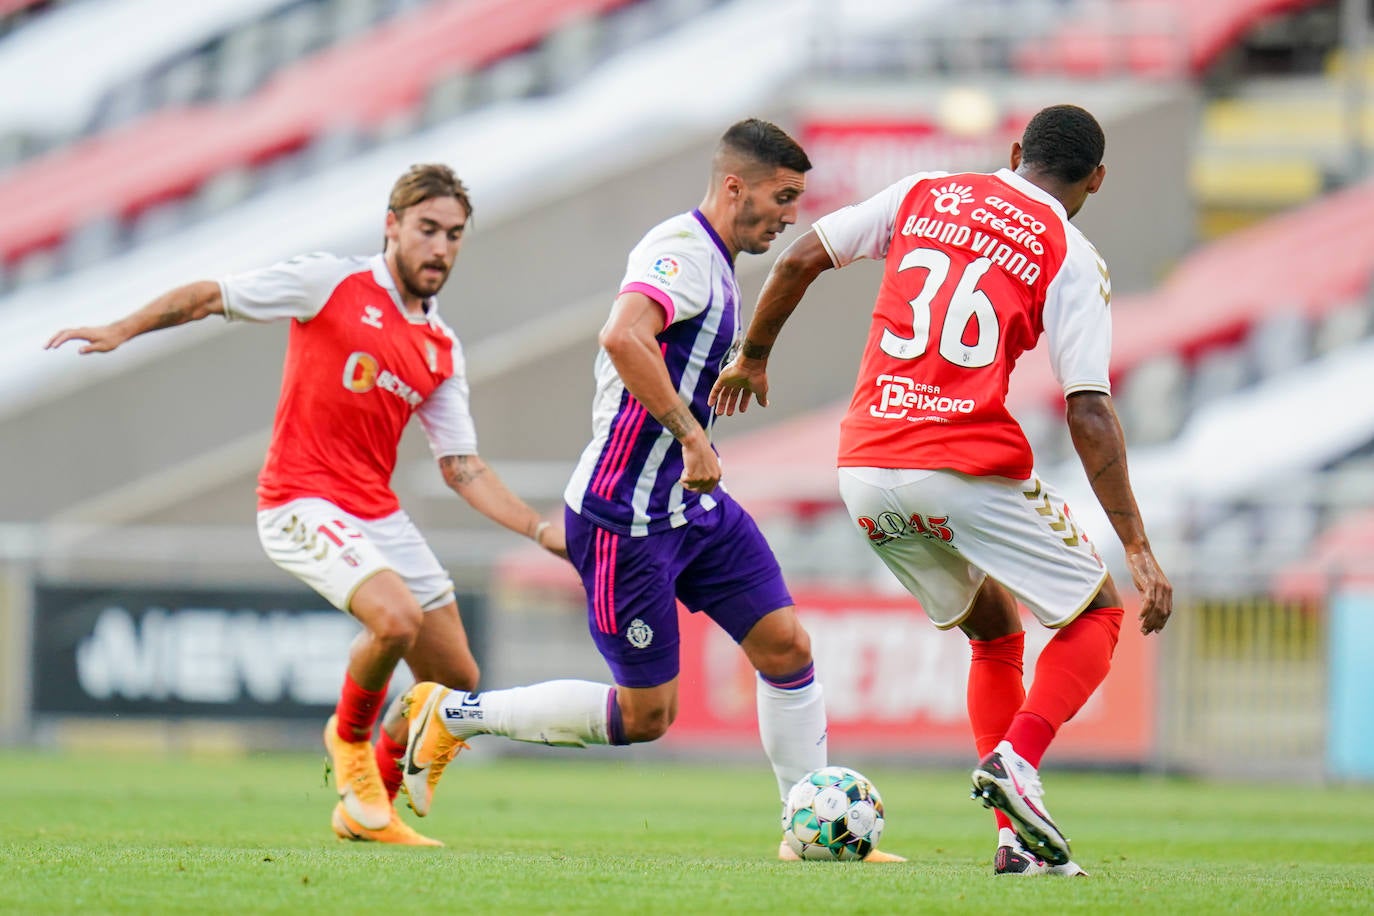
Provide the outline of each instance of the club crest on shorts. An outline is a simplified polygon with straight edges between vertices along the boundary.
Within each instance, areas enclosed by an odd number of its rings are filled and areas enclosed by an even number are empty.
[[[626,636],[631,645],[641,649],[646,647],[651,643],[653,636],[653,629],[640,618],[635,618],[630,624],[626,632]]]

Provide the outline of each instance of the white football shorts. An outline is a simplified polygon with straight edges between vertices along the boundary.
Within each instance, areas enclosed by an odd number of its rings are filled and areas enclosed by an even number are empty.
[[[400,576],[425,611],[432,610],[453,601],[454,584],[406,512],[400,510],[380,519],[364,520],[350,514],[323,498],[303,498],[257,512],[258,536],[267,556],[277,565],[305,583],[341,610],[348,611],[352,596],[364,582],[382,570],[392,569]]]
[[[1024,481],[966,475],[955,471],[842,467],[838,469],[840,493],[857,527],[878,555],[941,630],[958,626],[968,614],[986,576],[1009,589],[1045,626],[1061,628],[1085,609],[1105,581],[1108,573],[1097,552],[1057,494],[1035,475]]]

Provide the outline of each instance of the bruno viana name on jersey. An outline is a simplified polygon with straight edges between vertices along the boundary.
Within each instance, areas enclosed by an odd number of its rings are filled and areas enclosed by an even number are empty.
[[[924,216],[909,216],[901,230],[901,235],[932,239],[942,244],[968,249],[1030,286],[1041,276],[1043,269],[1037,258],[1045,252],[1044,245],[1031,229],[999,216],[980,206],[969,215],[971,219],[999,232],[997,236],[975,229],[966,224]],[[1035,225],[1043,227],[1042,223],[1035,221]]]

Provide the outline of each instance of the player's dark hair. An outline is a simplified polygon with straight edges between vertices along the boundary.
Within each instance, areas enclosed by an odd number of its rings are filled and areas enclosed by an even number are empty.
[[[470,219],[472,215],[472,207],[467,188],[450,167],[442,164],[413,164],[393,185],[388,204],[388,209],[400,216],[404,210],[430,199],[454,196],[462,206]]]
[[[780,167],[803,173],[811,169],[812,165],[801,145],[774,123],[755,118],[749,118],[733,124],[722,136],[719,142],[718,151],[733,154],[770,168]]]
[[[1038,112],[1027,125],[1022,136],[1022,161],[1035,170],[1070,184],[1086,179],[1101,163],[1105,149],[1105,138],[1102,128],[1092,114],[1080,107],[1066,104],[1047,107]]]

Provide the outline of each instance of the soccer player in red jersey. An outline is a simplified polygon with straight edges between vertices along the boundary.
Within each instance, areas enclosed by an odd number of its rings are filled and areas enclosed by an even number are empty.
[[[72,340],[86,341],[80,353],[109,352],[137,335],[219,314],[230,320],[261,321],[292,319],[272,440],[258,483],[258,531],[271,560],[360,621],[364,629],[352,647],[339,703],[324,732],[340,797],[331,821],[342,838],[417,845],[442,845],[418,834],[397,816],[392,803],[402,781],[397,762],[407,744],[404,726],[394,736],[383,730],[374,750],[371,738],[394,667],[403,658],[417,679],[475,691],[479,675],[453,593],[453,583],[389,486],[402,430],[417,413],[447,484],[480,513],[566,559],[563,528],[544,521],[479,458],[461,342],[436,312],[436,297],[451,272],[472,210],[467,189],[446,165],[415,165],[398,179],[390,193],[382,252],[368,259],[312,254],[243,274],[177,287],[111,325],[61,330],[46,345],[52,349]]]
[[[1037,112],[1011,150],[1010,167],[991,174],[926,172],[908,176],[868,200],[824,216],[780,256],[764,285],[740,354],[714,385],[711,401],[719,415],[746,409],[752,396],[767,406],[767,358],[781,328],[819,273],[866,257],[886,262],[853,398],[842,424],[838,464],[842,498],[871,547],[941,628],[960,627],[972,644],[968,705],[980,762],[973,772],[974,797],[997,809],[999,841],[994,870],[1000,874],[1085,874],[1071,859],[1068,841],[1047,813],[1037,768],[1057,729],[1082,706],[1108,673],[1123,614],[1118,591],[1093,547],[1052,487],[1037,476],[1027,438],[1005,406],[1008,379],[1018,357],[1046,335],[1053,368],[1066,393],[1068,429],[1091,484],[1125,549],[1126,562],[1140,597],[1140,627],[1145,635],[1162,630],[1172,611],[1172,588],[1151,551],[1128,477],[1124,439],[1109,393],[1110,280],[1102,257],[1069,221],[1104,181],[1104,134],[1091,113],[1063,104]],[[1022,683],[1023,639],[1016,599],[1056,633],[1040,656],[1029,693]]]

